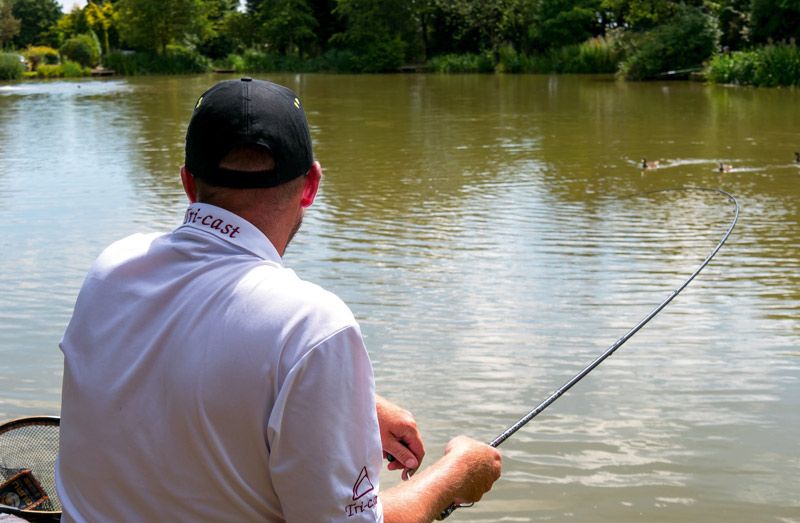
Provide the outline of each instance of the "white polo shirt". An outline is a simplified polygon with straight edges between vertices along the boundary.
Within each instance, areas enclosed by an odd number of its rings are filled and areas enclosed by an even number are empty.
[[[80,291],[72,318],[60,344],[65,360],[63,384],[60,453],[55,476],[66,520],[89,521],[270,521],[311,522],[334,521],[383,521],[378,495],[381,447],[375,404],[372,368],[358,326],[350,310],[337,296],[301,279],[284,265],[270,241],[253,225],[234,214],[208,204],[192,204],[186,212],[184,224],[170,234],[133,235],[108,247],[94,263]]]

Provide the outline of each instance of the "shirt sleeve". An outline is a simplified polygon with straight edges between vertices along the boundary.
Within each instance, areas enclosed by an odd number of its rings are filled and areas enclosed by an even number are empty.
[[[383,520],[382,509],[378,498],[380,469],[382,465],[380,436],[375,405],[373,371],[358,327],[351,326],[334,334],[308,351],[289,372],[280,390],[268,424],[269,466],[273,484],[287,522],[323,521],[372,522]]]

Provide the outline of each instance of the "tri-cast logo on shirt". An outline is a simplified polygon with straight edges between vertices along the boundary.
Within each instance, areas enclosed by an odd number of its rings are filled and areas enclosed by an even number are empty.
[[[226,222],[221,218],[215,217],[210,214],[204,215],[200,215],[200,210],[190,207],[185,212],[184,224],[188,224],[201,225],[220,235],[235,238],[240,231],[239,227]]]
[[[370,480],[368,475],[367,468],[363,467],[353,487],[353,502],[345,506],[345,513],[348,517],[352,517],[365,511],[376,507],[378,500],[378,496],[366,497],[369,493],[373,492],[375,487]]]

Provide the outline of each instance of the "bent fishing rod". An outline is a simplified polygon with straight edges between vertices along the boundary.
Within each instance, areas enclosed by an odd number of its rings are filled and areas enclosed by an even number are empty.
[[[711,191],[724,195],[732,201],[735,207],[734,217],[726,233],[714,249],[690,276],[663,301],[637,324],[592,362],[528,413],[487,444],[492,447],[497,447],[549,406],[612,354],[669,304],[708,264],[721,248],[730,236],[738,220],[739,214],[739,204],[735,197],[726,191],[719,189],[699,187],[687,187],[685,188],[674,188],[651,191],[635,194],[628,197],[642,196],[657,193],[675,191]],[[474,503],[457,505],[453,504],[443,510],[437,520],[443,520],[458,508],[472,507]]]

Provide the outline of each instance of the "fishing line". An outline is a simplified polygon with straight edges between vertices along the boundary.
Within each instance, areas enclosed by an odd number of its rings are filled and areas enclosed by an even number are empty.
[[[735,197],[726,191],[720,189],[700,187],[686,187],[684,188],[673,188],[643,192],[630,195],[624,198],[630,198],[658,193],[678,191],[706,191],[719,193],[729,198],[735,207],[734,217],[726,233],[714,249],[690,276],[663,301],[623,336],[581,371],[528,413],[487,444],[492,447],[497,447],[544,410],[618,349],[663,309],[704,269],[725,243],[731,234],[738,220],[739,214],[739,204]],[[466,508],[474,504],[457,505],[452,504],[442,512],[437,519],[442,520],[449,516],[456,508]]]

